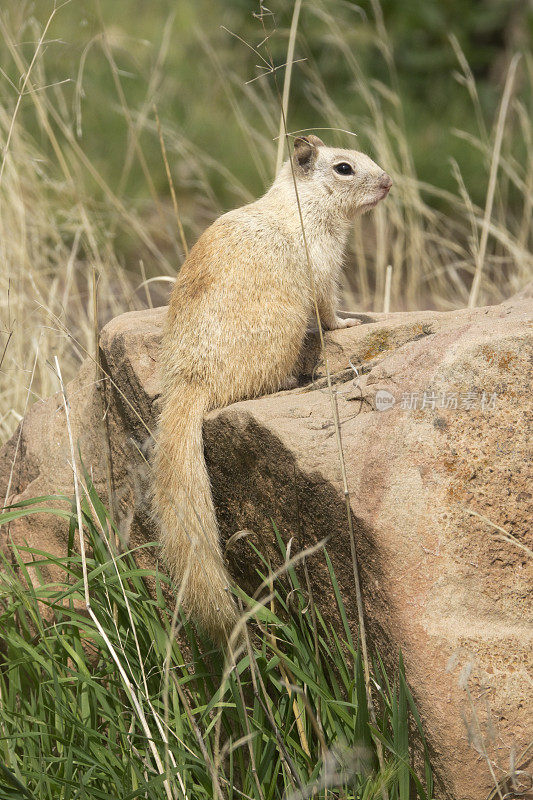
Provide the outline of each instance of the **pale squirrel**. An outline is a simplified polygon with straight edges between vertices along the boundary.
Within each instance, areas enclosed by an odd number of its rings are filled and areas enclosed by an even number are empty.
[[[386,196],[392,184],[391,178],[364,153],[327,146],[315,135],[296,137],[292,159],[283,165],[271,188],[258,200],[221,216],[202,234],[181,268],[173,289],[165,324],[161,350],[162,392],[154,471],[154,508],[160,529],[164,557],[181,594],[183,607],[214,640],[223,642],[238,618],[219,544],[219,534],[203,450],[202,425],[205,412],[244,399],[279,390],[294,369],[314,307],[313,282],[322,328],[331,330],[357,324],[357,320],[340,318],[336,312],[336,287],[351,222],[358,215],[370,209]],[[307,254],[304,244],[302,221],[307,242]]]

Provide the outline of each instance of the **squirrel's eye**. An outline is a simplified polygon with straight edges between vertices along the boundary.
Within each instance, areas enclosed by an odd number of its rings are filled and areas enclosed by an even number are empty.
[[[335,165],[334,169],[338,174],[343,175],[350,175],[354,174],[353,168],[346,162],[342,162]]]

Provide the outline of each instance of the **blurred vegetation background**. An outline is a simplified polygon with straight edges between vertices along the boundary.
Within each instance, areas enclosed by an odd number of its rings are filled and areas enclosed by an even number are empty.
[[[232,104],[239,103],[240,113],[252,126],[277,132],[278,116],[266,121],[247,82],[261,74],[257,56],[244,42],[256,47],[264,37],[256,0],[112,0],[71,0],[54,18],[47,35],[45,69],[47,83],[69,80],[70,86],[62,85],[62,111],[66,118],[76,115],[77,132],[89,157],[114,184],[121,178],[129,131],[105,49],[111,50],[127,107],[137,111],[149,100],[157,103],[161,117],[232,172],[255,195],[264,190],[264,178],[254,166],[255,155],[242,133]],[[321,107],[313,79],[318,72],[331,100],[354,124],[360,148],[372,150],[373,144],[362,125],[367,106],[357,90],[352,66],[340,50],[336,35],[342,34],[344,47],[352,53],[386,113],[387,97],[383,90],[391,83],[380,23],[380,13],[394,59],[398,94],[403,106],[406,132],[419,178],[450,189],[455,184],[448,164],[451,156],[461,164],[474,200],[481,200],[486,189],[481,156],[461,138],[449,133],[454,127],[476,135],[477,123],[467,91],[457,83],[460,67],[449,37],[455,35],[476,80],[481,108],[488,121],[495,114],[511,53],[529,48],[533,26],[533,8],[527,0],[387,0],[383,3],[328,1],[303,3],[295,59],[304,59],[294,66],[288,129],[313,128],[330,125],[327,108]],[[45,24],[54,5],[48,0],[9,2],[3,4],[13,32],[24,28],[27,42],[21,47],[30,62],[39,29]],[[274,0],[264,18],[274,64],[284,64],[293,4]],[[169,192],[156,138],[147,136],[143,144],[156,188],[164,196]],[[138,164],[133,164],[126,187],[140,201],[148,194]],[[20,76],[4,47],[1,67],[16,84]],[[221,176],[213,188],[229,207],[234,201]],[[266,88],[255,85],[258,95]]]
[[[49,29],[43,71],[47,83],[63,81],[61,108],[66,120],[76,116],[77,133],[88,156],[114,186],[121,180],[129,130],[105,49],[111,50],[127,106],[135,113],[148,101],[156,102],[160,116],[226,168],[255,195],[265,190],[264,177],[254,165],[256,155],[241,132],[234,102],[250,126],[277,133],[278,115],[266,120],[256,101],[265,88],[245,83],[261,74],[258,57],[244,42],[256,47],[264,38],[256,0],[107,0],[71,0],[55,17]],[[456,127],[476,136],[477,124],[468,92],[458,84],[459,63],[449,36],[455,36],[476,80],[482,112],[488,122],[495,114],[511,54],[529,48],[533,26],[533,6],[526,0],[386,0],[382,2],[305,1],[300,17],[295,59],[304,59],[294,66],[288,129],[329,127],[328,109],[320,105],[313,79],[318,72],[331,100],[353,122],[360,149],[374,149],[363,123],[367,111],[354,80],[353,68],[339,47],[336,34],[342,33],[344,47],[353,55],[386,114],[390,73],[380,29],[380,12],[394,59],[398,94],[403,106],[406,132],[419,179],[451,189],[455,185],[449,164],[450,156],[461,163],[465,180],[475,201],[483,200],[486,184],[481,155],[462,138],[449,132]],[[39,32],[54,6],[49,0],[3,4],[13,32],[24,28],[27,41],[21,48],[30,62]],[[284,65],[293,3],[273,1],[264,20],[275,65]],[[169,192],[157,138],[147,135],[142,143],[156,188],[163,198]],[[125,188],[140,201],[148,196],[139,165],[134,162]],[[213,187],[225,205],[232,206],[234,198],[220,175]],[[20,78],[9,54],[3,47],[1,67],[16,84]]]
[[[294,4],[272,0],[267,8],[254,0],[68,0],[4,1],[0,8],[0,354],[5,381],[0,394],[0,432],[8,436],[27,402],[55,389],[45,362],[53,352],[65,358],[63,372],[70,378],[85,352],[94,352],[94,326],[125,310],[164,303],[184,253],[161,145],[163,139],[179,216],[189,246],[216,216],[261,194],[274,177],[280,115],[278,91],[282,92]],[[530,50],[533,10],[529,0],[373,0],[303,0],[298,20],[287,121],[289,133],[311,128],[327,142],[368,151],[393,177],[395,185],[388,202],[355,226],[343,289],[345,307],[381,310],[387,263],[393,265],[391,311],[425,306],[444,310],[468,304],[476,269],[481,277],[476,303],[496,302],[520,289],[531,273],[531,217],[533,182],[532,105],[533,63]],[[501,113],[506,81],[509,85],[508,107]],[[490,198],[490,173],[495,166],[496,185]],[[275,73],[265,66],[272,57]]]

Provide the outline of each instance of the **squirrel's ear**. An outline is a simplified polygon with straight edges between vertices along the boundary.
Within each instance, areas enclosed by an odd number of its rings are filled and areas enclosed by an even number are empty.
[[[307,174],[312,169],[318,153],[318,147],[324,144],[319,138],[313,135],[296,137],[294,144],[293,162],[296,168]]]

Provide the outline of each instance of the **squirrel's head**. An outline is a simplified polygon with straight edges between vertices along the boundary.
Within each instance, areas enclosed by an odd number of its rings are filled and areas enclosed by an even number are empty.
[[[350,219],[374,207],[378,202],[386,197],[392,185],[390,176],[385,172],[364,153],[327,146],[315,135],[296,137],[292,159],[299,193],[304,203],[307,197],[315,202],[318,196],[334,207],[336,212]]]

